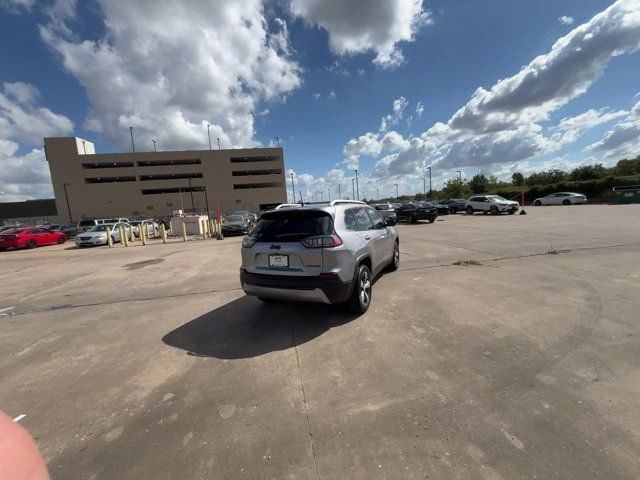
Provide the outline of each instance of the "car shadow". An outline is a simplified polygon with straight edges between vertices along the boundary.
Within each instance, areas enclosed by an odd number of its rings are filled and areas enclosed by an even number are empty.
[[[274,351],[285,350],[304,343],[321,335],[329,330],[354,320],[358,315],[350,313],[340,306],[332,305],[286,302],[273,302],[265,303],[254,297],[244,296],[219,307],[177,328],[164,336],[161,340],[167,345],[187,351],[189,355],[227,359],[238,359],[255,357]]]

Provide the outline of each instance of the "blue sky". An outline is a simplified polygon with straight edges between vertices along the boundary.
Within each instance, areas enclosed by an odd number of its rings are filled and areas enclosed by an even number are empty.
[[[207,148],[207,122],[225,146],[270,145],[277,136],[285,149],[285,160],[306,195],[351,183],[354,168],[359,168],[365,195],[392,193],[396,182],[406,194],[421,190],[425,166],[432,166],[436,187],[462,170],[467,178],[479,171],[507,178],[515,171],[530,172],[540,168],[568,168],[585,163],[608,162],[640,154],[640,1],[523,1],[317,0],[239,0],[217,1],[193,0],[87,1],[0,0],[0,147],[0,201],[47,197],[52,195],[41,147],[43,136],[76,135],[94,142],[99,153],[129,149],[128,125],[134,125],[138,149],[151,148],[155,138],[161,150]]]

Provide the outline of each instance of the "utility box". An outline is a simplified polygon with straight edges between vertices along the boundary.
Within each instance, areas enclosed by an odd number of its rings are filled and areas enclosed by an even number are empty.
[[[618,204],[629,204],[640,203],[640,185],[634,185],[630,186],[619,186],[613,188],[614,197],[613,199],[613,203]]]
[[[182,235],[182,225],[186,225],[186,231],[187,235],[203,235],[203,221],[206,222],[210,219],[207,215],[192,215],[190,216],[172,217],[170,221],[172,230],[174,235]]]

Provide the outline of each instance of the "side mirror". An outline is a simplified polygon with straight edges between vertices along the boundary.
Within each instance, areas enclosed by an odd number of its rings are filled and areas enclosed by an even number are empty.
[[[395,218],[391,217],[387,217],[384,219],[386,227],[387,226],[395,226],[397,222]]]

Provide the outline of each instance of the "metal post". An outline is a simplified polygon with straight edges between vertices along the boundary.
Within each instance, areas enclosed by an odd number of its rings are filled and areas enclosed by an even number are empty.
[[[204,186],[205,202],[206,204],[207,216],[209,216],[209,204],[208,199],[207,188],[208,187]]]
[[[432,198],[432,168],[430,167],[428,167],[429,171],[429,177],[430,185],[429,194],[429,198]]]
[[[208,133],[209,149],[212,150],[211,140],[210,131],[210,124],[207,124]]]
[[[355,180],[356,179],[352,178],[352,199],[355,200]]]
[[[195,214],[194,198],[193,194],[193,190],[192,185],[191,178],[188,178],[189,187],[190,191],[192,207],[192,214]]]
[[[218,147],[219,151],[221,148],[220,141],[219,137],[215,137],[217,138]]]
[[[338,199],[342,198],[341,197],[341,184],[339,184],[338,187]]]
[[[279,138],[277,135],[275,138],[277,142],[277,147],[280,148]]]
[[[423,195],[427,196],[426,195],[426,180],[427,179],[423,178]]]
[[[376,188],[377,198],[378,201],[380,199],[379,192],[379,188]]]
[[[394,184],[396,189],[396,199],[399,199],[398,184],[396,184],[398,183]]]
[[[359,170],[355,169],[355,173],[356,191],[356,200],[359,200],[359,193],[358,176],[358,171]]]
[[[130,126],[130,131],[132,146],[132,150],[135,154],[135,147],[133,135],[133,128],[134,127]]]
[[[293,203],[295,203],[295,191],[294,176],[293,172],[290,173],[291,177],[292,185]]]
[[[67,186],[70,186],[70,184],[66,183],[63,184],[65,195],[65,197],[68,209],[69,218],[69,222],[72,223],[73,223],[70,205],[67,190]]]
[[[156,144],[156,140],[152,140],[154,148],[154,152],[157,152]]]
[[[328,201],[331,202],[331,188],[328,188]]]

